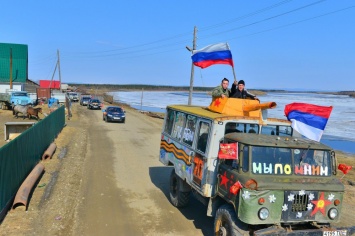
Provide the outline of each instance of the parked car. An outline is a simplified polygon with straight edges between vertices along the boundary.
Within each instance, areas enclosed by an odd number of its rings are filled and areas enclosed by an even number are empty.
[[[87,109],[101,109],[101,101],[98,99],[90,99],[88,102]]]
[[[2,107],[2,109],[9,109],[13,106],[11,105],[23,105],[32,104],[33,102],[32,100],[26,91],[21,91],[9,90],[5,93],[0,93],[0,107]]]
[[[80,105],[85,106],[87,106],[89,101],[90,101],[91,98],[89,97],[81,97],[80,101]]]
[[[70,101],[74,102],[78,102],[79,101],[79,97],[78,93],[74,92],[68,92],[67,94],[70,100]]]
[[[106,108],[103,113],[103,120],[107,122],[113,121],[122,122],[120,123],[125,123],[125,112],[121,107],[115,106],[110,106]]]

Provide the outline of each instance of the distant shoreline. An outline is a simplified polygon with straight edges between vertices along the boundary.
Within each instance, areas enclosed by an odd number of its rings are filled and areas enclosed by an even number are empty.
[[[178,86],[156,85],[130,84],[125,85],[111,84],[70,84],[71,87],[74,87],[81,92],[90,92],[88,93],[94,92],[97,94],[103,94],[107,92],[130,91],[175,91],[188,92],[190,87],[184,86]],[[342,95],[346,95],[350,97],[355,98],[355,91],[295,91],[279,89],[248,89],[251,93],[255,93],[257,95],[261,95],[266,94],[270,92],[295,93],[310,93],[325,94]],[[215,87],[194,87],[194,92],[209,92]]]

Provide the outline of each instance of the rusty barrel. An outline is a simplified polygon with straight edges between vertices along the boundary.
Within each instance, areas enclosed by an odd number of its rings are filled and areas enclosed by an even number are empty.
[[[42,160],[46,160],[47,158],[51,158],[56,149],[56,145],[55,143],[51,143],[47,149],[43,154],[42,156]]]
[[[37,181],[38,179],[41,175],[44,170],[44,166],[41,162],[34,167],[34,168],[27,177],[20,187],[15,197],[12,207],[12,209],[14,209],[18,206],[22,205],[26,207],[27,207],[27,203],[29,195],[34,185]]]

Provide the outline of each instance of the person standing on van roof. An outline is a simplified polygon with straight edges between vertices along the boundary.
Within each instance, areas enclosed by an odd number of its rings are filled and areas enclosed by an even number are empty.
[[[212,97],[214,98],[223,97],[221,98],[229,97],[231,93],[229,89],[228,88],[229,84],[229,80],[227,78],[223,78],[221,82],[221,85],[218,86],[212,90]]]
[[[235,81],[232,86],[231,90],[231,94],[230,97],[233,98],[239,98],[244,99],[249,98],[251,99],[260,101],[256,96],[248,92],[245,88],[245,84],[244,80],[240,80],[239,82]]]

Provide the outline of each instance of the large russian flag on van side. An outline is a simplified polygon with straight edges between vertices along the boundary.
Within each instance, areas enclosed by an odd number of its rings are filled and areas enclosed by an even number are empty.
[[[215,64],[225,64],[233,66],[232,54],[227,43],[217,43],[219,44],[215,44],[207,46],[199,50],[193,50],[192,56],[192,60],[194,65],[202,68],[205,68]]]
[[[331,113],[333,106],[320,106],[311,104],[303,103],[292,103],[285,106],[284,112],[287,117],[292,123],[291,127],[301,134],[308,138],[319,142]]]

